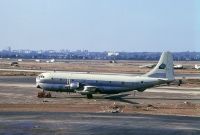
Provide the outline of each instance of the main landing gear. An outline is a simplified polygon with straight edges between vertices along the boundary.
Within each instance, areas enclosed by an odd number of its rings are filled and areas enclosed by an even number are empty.
[[[90,99],[94,98],[93,97],[93,95],[91,94],[87,94],[87,98]]]

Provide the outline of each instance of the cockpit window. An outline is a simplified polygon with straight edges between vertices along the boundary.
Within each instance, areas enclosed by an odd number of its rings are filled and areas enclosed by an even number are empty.
[[[44,76],[42,75],[40,75],[39,78],[44,78]]]

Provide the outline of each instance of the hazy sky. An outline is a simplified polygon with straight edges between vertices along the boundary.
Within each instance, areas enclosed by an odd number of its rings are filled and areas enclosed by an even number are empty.
[[[103,51],[107,50],[116,51],[161,51],[165,50],[174,51],[200,51],[200,0],[0,0],[0,49],[3,49],[10,45],[13,49],[32,49],[36,50],[43,49],[54,49],[58,50],[63,49],[68,49],[72,50],[81,49],[86,49],[92,51]]]

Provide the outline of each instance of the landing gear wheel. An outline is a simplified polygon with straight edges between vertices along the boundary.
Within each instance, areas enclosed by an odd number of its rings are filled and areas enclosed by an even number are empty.
[[[167,86],[170,86],[170,82],[167,82]]]
[[[93,97],[93,95],[91,94],[87,94],[87,98],[90,99],[94,98]]]
[[[182,86],[180,85],[184,82],[181,80],[182,79],[178,80],[178,86]]]
[[[49,92],[45,94],[45,98],[51,98],[52,97],[50,92]]]

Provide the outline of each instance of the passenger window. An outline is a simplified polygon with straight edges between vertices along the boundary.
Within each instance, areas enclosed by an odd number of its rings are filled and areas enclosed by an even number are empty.
[[[124,83],[126,82],[121,82],[122,85],[126,84]]]

